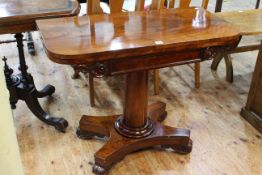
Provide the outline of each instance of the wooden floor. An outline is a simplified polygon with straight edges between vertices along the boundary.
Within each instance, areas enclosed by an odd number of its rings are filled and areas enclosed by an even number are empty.
[[[234,83],[230,84],[225,81],[225,67],[223,61],[217,73],[210,71],[211,61],[201,63],[201,88],[197,90],[194,86],[193,71],[187,66],[183,66],[161,69],[161,92],[159,96],[153,96],[152,82],[149,91],[149,101],[161,100],[167,104],[168,118],[163,122],[167,125],[191,129],[191,137],[194,142],[192,154],[186,155],[180,155],[173,152],[153,149],[128,155],[124,160],[114,166],[109,173],[113,175],[262,175],[262,135],[243,119],[239,114],[241,109],[245,104],[256,59],[257,52],[246,53],[233,55],[234,73]],[[29,66],[29,70],[35,78],[36,86],[40,88],[49,83],[56,87],[56,92],[53,98],[45,98],[40,101],[43,107],[52,114],[66,118],[70,124],[65,135],[39,121],[27,108],[23,102],[19,102],[14,113],[15,122],[22,159],[26,175],[87,175],[91,174],[94,153],[104,144],[103,140],[95,140],[85,141],[77,138],[75,133],[78,122],[82,114],[101,115],[118,114],[122,112],[122,108],[125,83],[125,77],[121,76],[95,80],[97,107],[92,109],[89,104],[88,85],[83,78],[76,80],[71,79],[72,71],[71,67],[55,64],[47,59],[38,35],[35,31],[34,36],[36,42],[37,56],[32,57],[26,52],[26,59]],[[17,70],[17,56],[16,43],[0,45],[0,56],[7,56],[9,63]],[[244,38],[245,42],[260,41],[262,36],[248,38]],[[1,40],[10,39],[10,35],[0,36]]]

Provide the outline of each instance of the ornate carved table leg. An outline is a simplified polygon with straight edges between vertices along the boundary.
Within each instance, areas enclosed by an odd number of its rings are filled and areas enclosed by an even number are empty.
[[[16,104],[18,100],[24,100],[27,105],[34,115],[47,124],[53,126],[58,130],[62,132],[64,132],[68,124],[66,120],[62,118],[55,118],[50,115],[43,110],[38,101],[38,98],[41,98],[49,95],[50,96],[55,92],[55,88],[51,85],[47,85],[46,87],[39,91],[35,88],[33,77],[27,72],[27,68],[24,56],[23,45],[23,40],[22,42],[23,34],[19,33],[15,35],[15,36],[19,53],[19,60],[20,64],[19,69],[21,73],[17,75],[12,75],[14,71],[10,68],[9,68],[6,62],[6,58],[2,59],[5,61],[4,71],[8,90],[9,90],[10,96],[10,102],[12,109],[16,109]]]
[[[128,73],[127,78],[126,97],[124,111],[123,115],[110,116],[104,117],[82,116],[77,134],[80,138],[89,139],[95,136],[101,137],[106,136],[108,139],[107,143],[95,154],[95,164],[93,167],[93,172],[100,175],[107,174],[110,168],[116,163],[122,159],[128,154],[135,151],[160,145],[164,148],[171,148],[176,152],[184,154],[191,152],[192,146],[192,142],[190,139],[190,131],[186,129],[178,129],[163,125],[158,120],[162,120],[166,117],[165,104],[159,102],[150,106],[147,112],[147,83],[148,71],[139,71],[141,72]],[[153,119],[149,118],[148,115],[152,117]]]
[[[36,53],[33,39],[31,32],[27,32],[26,35],[27,33],[27,43],[28,51],[30,55],[35,56]]]

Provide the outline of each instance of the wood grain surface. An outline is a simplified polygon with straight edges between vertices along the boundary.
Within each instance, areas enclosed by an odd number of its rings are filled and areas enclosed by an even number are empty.
[[[217,46],[225,44],[231,44],[236,41],[239,36],[237,31],[233,26],[221,19],[213,16],[208,12],[200,8],[193,8],[189,9],[181,9],[175,10],[171,9],[165,10],[155,10],[148,12],[137,12],[117,14],[107,15],[93,15],[89,16],[44,20],[36,21],[40,31],[42,40],[49,58],[56,62],[66,64],[87,64],[91,62],[146,55],[161,53],[170,51],[175,52]]]

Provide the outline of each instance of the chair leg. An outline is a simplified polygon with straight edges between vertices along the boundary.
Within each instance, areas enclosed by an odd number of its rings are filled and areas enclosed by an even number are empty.
[[[194,68],[195,80],[195,88],[199,88],[200,86],[200,62],[198,62],[194,64]]]
[[[260,0],[257,0],[256,4],[255,9],[258,9],[260,4]]]
[[[219,64],[223,58],[224,54],[222,53],[218,53],[218,54],[213,60],[211,65],[211,69],[215,71],[217,70]]]
[[[89,73],[89,79],[88,77],[89,81],[89,94],[91,108],[92,107],[96,106],[95,105],[95,96],[94,92],[95,94],[94,87],[94,80],[93,76]]]
[[[153,74],[154,88],[154,94],[157,95],[158,95],[160,90],[159,91],[160,84],[159,69],[155,69],[153,70]]]
[[[28,51],[31,56],[35,56],[36,54],[35,45],[34,47],[34,42],[31,32],[27,32],[26,35],[27,33],[27,43]]]
[[[76,79],[80,77],[79,72],[80,74],[80,69],[73,65],[70,67],[72,67],[74,72],[72,76],[72,79]]]
[[[228,82],[233,83],[233,71],[232,58],[229,54],[225,54],[224,59],[225,59],[226,69],[226,79]]]

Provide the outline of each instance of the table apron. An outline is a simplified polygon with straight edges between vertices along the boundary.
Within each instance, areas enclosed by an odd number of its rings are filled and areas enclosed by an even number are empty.
[[[188,52],[172,53],[163,53],[160,55],[144,56],[132,58],[123,59],[117,60],[113,60],[109,62],[110,75],[114,75],[131,72],[145,70],[167,67],[171,66],[180,65],[197,62],[201,61],[200,54],[201,54],[199,50],[195,50],[195,51]]]
[[[228,52],[237,46],[237,43],[232,44],[230,43],[229,45],[209,47],[205,48],[201,48],[192,50],[185,50],[177,52],[177,51],[168,52],[164,52],[148,55],[133,56],[124,58],[119,58],[102,61],[93,61],[89,63],[73,64],[73,67],[81,72],[91,73],[93,77],[97,77],[98,78],[106,76],[111,76],[133,72],[155,69],[173,66],[194,63],[203,61],[213,59],[218,56],[219,56],[226,51]]]
[[[25,23],[17,25],[10,24],[10,25],[7,24],[0,27],[0,35],[5,34],[12,34],[21,33],[25,32],[34,31],[36,30],[36,26],[34,22],[27,22],[29,23]]]

